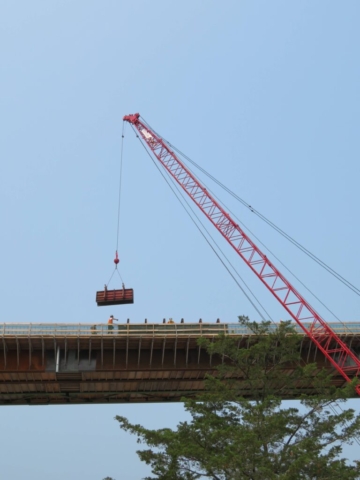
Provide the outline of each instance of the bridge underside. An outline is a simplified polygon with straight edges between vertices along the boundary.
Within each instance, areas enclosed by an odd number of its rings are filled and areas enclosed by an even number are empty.
[[[205,374],[215,373],[215,368],[223,360],[217,356],[210,357],[205,350],[198,347],[197,340],[200,335],[215,339],[216,335],[207,334],[189,335],[179,335],[172,332],[157,336],[146,334],[121,335],[115,332],[74,335],[42,335],[32,334],[27,336],[9,335],[0,337],[0,405],[19,405],[109,403],[166,402],[180,401],[183,396],[194,396],[203,391]],[[319,369],[324,367],[333,373],[332,381],[335,386],[344,385],[344,379],[334,371],[308,339],[304,338],[301,348],[304,362],[315,362]],[[313,393],[311,381],[307,387],[294,385],[293,389],[282,392],[283,398],[296,398],[302,393]],[[240,348],[247,348],[248,335],[234,335],[238,340]],[[360,335],[350,341],[358,348],[360,345]],[[293,370],[290,364],[284,371],[284,375],[291,375]],[[252,392],[244,389],[243,396],[251,398]]]

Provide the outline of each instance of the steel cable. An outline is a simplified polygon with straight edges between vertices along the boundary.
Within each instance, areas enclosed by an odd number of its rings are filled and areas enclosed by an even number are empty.
[[[356,294],[360,297],[360,289],[358,288],[333,269],[323,261],[301,244],[266,217],[244,200],[219,181],[185,154],[154,130],[150,126],[143,118],[144,123],[160,137],[165,142],[173,149],[197,168],[232,196],[244,206],[266,223],[304,253],[315,262]]]
[[[203,173],[216,183],[248,209],[271,227],[304,253],[315,262],[356,294],[360,297],[360,289],[358,288],[311,252],[270,220],[253,207],[223,184],[205,170],[184,154],[169,142],[163,139],[167,144],[185,158]]]
[[[117,236],[116,247],[116,251],[118,251],[119,237],[120,219],[120,215],[121,209],[120,211],[121,203],[121,196],[122,176],[123,156],[124,135],[125,123],[123,121],[122,134],[121,148],[120,165],[119,185],[118,204],[118,209],[117,230]]]
[[[215,254],[221,262],[235,282],[246,297],[263,320],[267,320],[243,288],[215,249],[199,226],[191,215],[188,209],[190,209],[192,213],[196,218],[223,256],[251,294],[266,314],[270,320],[274,323],[272,318],[239,274],[208,231],[190,205],[186,201],[184,197],[180,198],[179,193],[182,193],[179,189],[177,193],[163,172],[156,163],[139,136],[132,125],[131,125],[136,136],[158,170],[165,180],[168,185],[190,218]],[[170,177],[178,189],[176,184],[170,175]],[[183,203],[186,202],[186,207]]]

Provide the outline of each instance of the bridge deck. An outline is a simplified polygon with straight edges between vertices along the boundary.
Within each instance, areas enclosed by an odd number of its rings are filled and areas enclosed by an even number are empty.
[[[248,339],[253,333],[239,324],[204,323],[180,324],[120,324],[111,329],[105,324],[19,324],[5,323],[0,325],[0,404],[60,404],[121,402],[178,401],[185,395],[194,395],[203,389],[205,374],[214,372],[221,359],[211,357],[196,344],[199,337],[215,338],[219,333],[238,338],[239,348],[246,348]],[[332,324],[333,329],[355,352],[360,352],[360,322]],[[319,367],[331,368],[305,335],[302,344],[302,356],[305,362],[316,362]],[[343,378],[333,371],[333,383],[338,386],[343,384]],[[294,398],[306,389],[286,393],[287,398]],[[283,373],[291,376],[292,370],[290,365]],[[251,396],[251,392],[243,391],[244,395]],[[309,385],[306,391],[311,392],[313,387]],[[301,334],[302,330],[296,326],[297,332]]]
[[[252,332],[246,327],[237,323],[232,324],[226,323],[185,323],[159,324],[137,323],[135,324],[128,323],[124,324],[114,324],[112,334],[121,335],[167,335],[171,334],[182,335],[211,335],[216,334],[239,335],[252,335]],[[108,335],[110,331],[107,324],[62,323],[58,324],[54,323],[4,323],[0,325],[0,337],[5,336],[44,336],[49,335],[64,336],[72,336],[70,335],[83,336],[97,334]],[[331,323],[331,327],[337,334],[342,336],[346,335],[355,336],[360,335],[360,322],[344,322],[342,323]],[[294,323],[295,332],[303,334],[302,328]],[[269,326],[270,330],[274,330],[278,324],[273,323]],[[304,326],[311,327],[305,321]]]

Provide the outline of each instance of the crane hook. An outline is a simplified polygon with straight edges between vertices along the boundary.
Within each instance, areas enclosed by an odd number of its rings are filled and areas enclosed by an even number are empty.
[[[118,253],[116,249],[115,260],[114,258],[115,268],[116,268],[120,261],[118,257]]]

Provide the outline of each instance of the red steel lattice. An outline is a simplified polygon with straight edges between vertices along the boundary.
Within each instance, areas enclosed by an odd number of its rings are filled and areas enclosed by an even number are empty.
[[[189,196],[268,289],[282,305],[346,381],[350,382],[354,377],[358,377],[360,372],[360,361],[354,353],[336,334],[332,329],[269,260],[253,242],[241,228],[192,174],[163,140],[146,124],[140,118],[139,113],[131,115],[124,116],[123,120],[128,122],[134,126],[149,149]],[[356,393],[360,396],[360,384],[356,388]],[[306,327],[303,322],[307,323]]]

